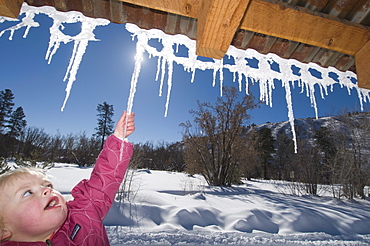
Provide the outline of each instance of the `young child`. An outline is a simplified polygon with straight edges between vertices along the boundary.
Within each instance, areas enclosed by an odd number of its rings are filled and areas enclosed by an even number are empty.
[[[52,184],[40,170],[31,168],[21,168],[11,171],[0,176],[0,213],[1,245],[40,245],[50,245],[59,246],[75,245],[98,246],[109,245],[108,237],[103,224],[103,220],[108,212],[121,183],[133,152],[133,144],[124,141],[123,154],[120,153],[124,138],[132,134],[135,130],[133,113],[129,115],[126,122],[126,112],[124,112],[116,125],[114,134],[108,137],[94,167],[89,180],[83,180],[73,188],[72,193],[74,200],[66,202],[61,194],[53,188]]]

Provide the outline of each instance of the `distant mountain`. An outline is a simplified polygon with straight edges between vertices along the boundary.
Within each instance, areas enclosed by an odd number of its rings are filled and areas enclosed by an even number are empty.
[[[360,132],[364,134],[370,134],[370,112],[365,112],[361,113],[355,112],[357,113],[349,113],[345,115],[337,116],[322,117],[317,119],[313,118],[299,119],[295,119],[294,122],[295,130],[298,138],[304,139],[309,138],[313,138],[315,134],[321,127],[325,127],[336,132],[344,133],[349,137],[356,132]],[[291,126],[289,121],[285,121],[283,122],[271,123],[267,123],[255,126],[254,129],[258,130],[265,127],[270,128],[273,136],[276,139],[278,135],[284,133],[290,138],[292,138],[292,131]],[[367,128],[369,131],[365,132]]]

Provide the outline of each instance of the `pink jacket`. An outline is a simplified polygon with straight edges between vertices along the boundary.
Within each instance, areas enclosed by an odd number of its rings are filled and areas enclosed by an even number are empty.
[[[55,246],[73,246],[77,245],[84,246],[102,246],[109,245],[109,241],[103,224],[103,220],[108,212],[112,204],[129,164],[133,151],[133,145],[130,143],[125,143],[123,156],[120,162],[120,150],[122,141],[111,134],[107,139],[104,145],[103,149],[98,158],[89,180],[83,180],[73,188],[72,193],[74,200],[67,203],[68,209],[68,215],[64,224],[56,232],[53,236],[51,242],[14,242],[10,241],[1,243],[1,245],[23,246],[21,245],[38,246],[52,245]]]

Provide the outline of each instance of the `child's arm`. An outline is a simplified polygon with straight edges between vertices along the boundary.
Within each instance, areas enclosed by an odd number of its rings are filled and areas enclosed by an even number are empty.
[[[124,112],[117,123],[114,134],[108,137],[94,167],[89,180],[83,180],[73,189],[72,193],[74,200],[68,202],[68,217],[65,224],[59,230],[52,239],[53,245],[72,245],[71,241],[73,241],[73,245],[109,245],[109,241],[102,222],[109,210],[114,200],[115,195],[119,188],[129,164],[133,151],[133,144],[123,141],[118,138],[123,138],[132,134],[135,130],[134,121],[134,114],[129,114],[126,121],[126,112]],[[124,147],[121,154],[121,148],[124,143]]]
[[[127,137],[133,133],[135,129],[134,118],[134,113],[131,113],[126,120],[127,113],[124,112],[117,123],[115,129],[114,134],[108,137],[104,145],[103,149],[99,155],[89,180],[83,180],[73,189],[72,194],[75,199],[86,199],[100,203],[106,207],[106,209],[101,208],[101,215],[104,216],[112,203],[115,195],[119,188],[129,164],[133,151],[133,145],[127,142],[123,142],[121,139]],[[123,143],[125,146],[122,153],[123,157],[121,160],[120,156],[121,146]]]

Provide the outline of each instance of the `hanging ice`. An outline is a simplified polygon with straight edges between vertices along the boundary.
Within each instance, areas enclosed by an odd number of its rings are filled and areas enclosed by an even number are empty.
[[[243,50],[230,46],[226,55],[234,58],[235,64],[229,64],[223,63],[223,60],[203,61],[199,60],[195,54],[196,42],[183,35],[167,35],[163,31],[154,29],[150,30],[141,29],[133,24],[126,24],[126,29],[134,35],[132,36],[137,38],[137,54],[144,55],[144,50],[148,53],[150,57],[158,57],[156,81],[159,79],[159,74],[161,74],[160,93],[161,96],[164,76],[166,71],[165,67],[167,64],[168,82],[167,100],[165,110],[165,116],[167,116],[173,72],[172,69],[174,62],[183,66],[184,70],[192,73],[192,81],[193,83],[195,71],[210,69],[214,71],[213,76],[213,86],[215,86],[217,73],[219,73],[220,81],[220,94],[222,97],[223,75],[224,68],[234,74],[234,82],[238,77],[239,90],[242,90],[244,80],[245,93],[249,93],[248,77],[254,83],[259,83],[260,93],[260,100],[264,102],[271,107],[273,106],[273,91],[275,87],[275,81],[280,81],[282,86],[285,90],[288,113],[288,118],[290,123],[293,140],[295,144],[295,151],[297,151],[296,133],[294,127],[294,118],[293,105],[291,93],[291,88],[295,82],[310,99],[311,105],[314,109],[317,119],[318,117],[318,111],[315,96],[315,86],[319,88],[323,99],[328,93],[328,89],[332,90],[335,83],[343,87],[347,87],[350,94],[351,89],[357,90],[362,111],[363,109],[363,102],[369,102],[370,96],[368,90],[360,88],[356,84],[352,82],[352,78],[356,80],[356,74],[349,71],[343,72],[331,67],[327,68],[323,68],[313,63],[306,64],[290,59],[284,59],[274,54],[263,55],[252,49]],[[184,44],[188,49],[188,57],[178,57],[174,55],[173,47],[177,47]],[[148,43],[152,39],[157,39],[162,41],[163,49],[159,51]],[[255,58],[258,62],[258,67],[251,67],[247,61]],[[135,67],[134,77],[136,82],[140,72],[140,67]],[[321,78],[315,77],[310,71],[314,70],[321,74]],[[331,73],[338,74],[338,82],[329,76]],[[274,63],[278,64],[280,70],[272,69]],[[293,72],[293,67],[299,68],[299,74]],[[133,102],[133,94],[128,104]],[[138,57],[135,59],[143,59]],[[128,108],[132,108],[131,104]]]
[[[157,29],[147,30],[141,29],[133,24],[126,24],[126,29],[133,34],[133,38],[137,38],[135,66],[132,76],[130,93],[126,112],[131,113],[137,85],[141,69],[141,62],[146,51],[150,57],[158,57],[156,80],[160,80],[159,95],[162,95],[165,75],[167,72],[167,96],[164,116],[168,114],[172,83],[173,69],[174,63],[181,65],[185,71],[192,73],[191,83],[195,80],[195,70],[213,69],[213,81],[212,86],[216,86],[216,78],[219,73],[220,96],[222,95],[223,75],[225,69],[234,74],[234,81],[238,82],[240,92],[245,86],[245,93],[249,93],[249,83],[259,83],[260,95],[260,100],[273,107],[273,90],[275,89],[277,81],[281,81],[281,85],[285,90],[289,121],[291,126],[292,136],[297,147],[294,126],[294,117],[291,87],[296,83],[310,100],[311,104],[315,111],[316,117],[318,119],[318,111],[315,96],[315,88],[319,88],[322,99],[333,89],[334,84],[338,84],[342,87],[347,87],[349,94],[352,89],[357,90],[362,111],[364,102],[369,102],[370,96],[368,90],[360,88],[351,80],[356,80],[356,75],[351,72],[341,72],[334,68],[323,68],[313,63],[307,64],[292,60],[284,59],[272,54],[263,55],[252,49],[242,50],[230,46],[226,56],[233,58],[234,64],[223,63],[223,60],[203,61],[199,60],[195,54],[196,42],[183,35],[168,35]],[[50,62],[62,43],[74,42],[74,48],[64,79],[68,81],[66,88],[66,96],[61,110],[63,110],[70,94],[73,83],[76,79],[76,75],[89,41],[97,41],[93,32],[96,27],[109,24],[108,20],[85,17],[80,12],[58,12],[52,7],[32,7],[24,3],[20,12],[26,16],[18,24],[0,32],[0,36],[9,31],[9,39],[12,39],[14,31],[26,27],[24,37],[26,37],[31,27],[38,27],[40,23],[34,22],[34,15],[42,13],[47,15],[54,21],[50,31],[50,39],[45,58]],[[81,22],[81,32],[75,36],[69,36],[62,32],[64,23],[74,23]],[[185,45],[189,51],[187,57],[179,57],[175,55],[174,48],[178,49],[180,45]],[[159,51],[148,43],[152,39],[159,39],[164,47]],[[258,67],[251,66],[248,60],[258,60]],[[15,19],[0,17],[0,23],[7,21],[15,21]],[[320,74],[320,78],[313,76],[311,72],[313,70]],[[337,80],[330,77],[331,73],[338,75]],[[278,64],[278,69],[272,69],[272,64]],[[294,73],[293,68],[299,68],[299,73]]]
[[[18,21],[18,19],[11,18],[7,17],[0,16],[0,23],[2,23],[6,21]]]
[[[20,16],[25,15],[18,24],[0,32],[0,37],[7,31],[11,32],[9,38],[11,41],[14,31],[26,27],[26,30],[23,36],[25,39],[31,27],[38,27],[39,23],[35,22],[34,18],[36,14],[45,14],[53,20],[53,24],[50,28],[50,38],[48,47],[45,58],[50,63],[54,55],[62,43],[66,44],[70,42],[74,43],[73,52],[63,81],[68,80],[66,88],[66,95],[61,110],[63,111],[70,94],[74,82],[81,62],[89,41],[98,41],[93,33],[96,27],[108,25],[110,22],[105,19],[97,19],[86,17],[80,13],[75,11],[65,12],[58,12],[55,8],[47,6],[41,7],[37,7],[29,6],[25,3],[23,3],[20,14]],[[81,22],[81,32],[74,36],[67,35],[62,32],[64,28],[63,24],[70,23],[75,23],[77,22]],[[0,23],[1,23],[3,19],[0,19]],[[8,18],[4,20],[9,20]]]

